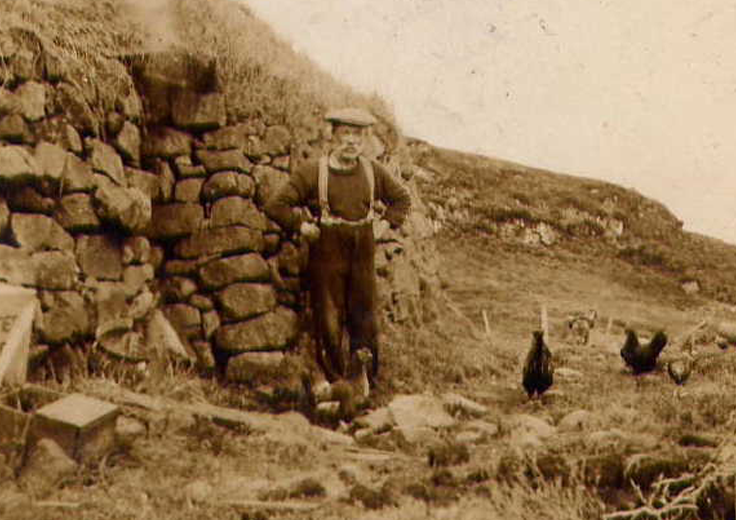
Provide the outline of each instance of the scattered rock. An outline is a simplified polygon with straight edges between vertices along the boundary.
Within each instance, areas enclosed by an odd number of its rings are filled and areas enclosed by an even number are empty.
[[[31,450],[28,459],[21,472],[20,481],[22,487],[30,491],[37,497],[42,497],[50,494],[63,479],[74,474],[77,468],[77,463],[69,457],[59,445],[51,439],[44,438],[39,440]]]

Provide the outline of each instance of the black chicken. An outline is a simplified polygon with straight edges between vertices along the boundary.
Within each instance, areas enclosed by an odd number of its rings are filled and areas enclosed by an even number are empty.
[[[667,344],[668,340],[666,334],[662,331],[658,331],[647,344],[641,346],[635,331],[627,328],[625,342],[620,352],[621,356],[625,362],[632,370],[634,375],[652,371],[656,367],[657,359],[660,354]]]
[[[531,399],[535,396],[540,396],[553,385],[554,367],[552,361],[552,355],[544,340],[544,336],[542,330],[535,330],[533,333],[533,338],[531,347],[527,355],[523,371],[522,385]]]

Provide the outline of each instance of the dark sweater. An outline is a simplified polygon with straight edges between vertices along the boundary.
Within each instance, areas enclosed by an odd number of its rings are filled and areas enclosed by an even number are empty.
[[[318,188],[319,164],[317,160],[304,162],[268,201],[265,208],[266,214],[284,228],[296,232],[304,220],[302,213],[294,209],[300,206],[308,206],[311,213],[315,216],[319,214],[319,201]],[[368,180],[360,165],[350,170],[337,170],[329,167],[328,196],[329,205],[332,215],[354,221],[364,218],[368,215],[370,197]],[[408,191],[394,179],[385,167],[376,161],[372,161],[374,173],[374,200],[381,200],[387,208],[384,218],[395,228],[401,226],[407,217],[411,203]]]

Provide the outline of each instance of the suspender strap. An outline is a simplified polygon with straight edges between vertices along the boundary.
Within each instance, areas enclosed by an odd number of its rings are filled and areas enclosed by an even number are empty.
[[[375,192],[375,177],[372,163],[366,158],[362,156],[359,157],[361,168],[366,174],[369,187],[370,198],[369,201],[369,210],[366,217],[357,221],[352,221],[340,218],[332,215],[330,210],[328,196],[329,170],[328,163],[329,159],[327,155],[320,157],[319,164],[318,187],[319,206],[321,215],[320,219],[322,223],[327,225],[332,224],[362,225],[368,222],[372,222],[374,216],[373,207]]]

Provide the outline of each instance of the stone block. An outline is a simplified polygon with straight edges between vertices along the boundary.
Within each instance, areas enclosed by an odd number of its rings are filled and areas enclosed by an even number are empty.
[[[7,202],[9,206],[14,212],[33,213],[40,213],[48,215],[53,214],[56,208],[56,203],[53,198],[43,196],[37,189],[29,185],[25,185],[12,190],[7,195]]]
[[[40,176],[40,168],[35,159],[29,152],[22,147],[17,145],[11,145],[7,146],[0,146],[0,163],[3,167],[0,171],[0,178],[11,181],[20,180],[24,180],[31,181]]]
[[[21,247],[30,251],[51,250],[58,250],[73,251],[75,246],[73,238],[58,224],[52,219],[44,215],[33,214],[16,213],[12,215],[11,224],[12,235],[16,243]]]
[[[266,261],[258,253],[249,253],[249,254],[234,256],[213,260],[203,265],[199,269],[199,277],[205,289],[218,289],[237,282],[255,282],[259,281],[264,282],[269,280],[270,274]]]
[[[18,106],[20,112],[27,121],[37,121],[43,118],[45,114],[46,98],[46,90],[43,84],[33,81],[27,81],[18,87],[15,91],[15,96]]]
[[[230,254],[250,252],[260,252],[263,248],[263,237],[261,232],[242,226],[230,226],[200,231],[180,240],[175,246],[174,251],[178,257],[185,259],[221,254]]]
[[[209,149],[221,150],[234,149],[240,149],[242,148],[249,130],[247,125],[238,124],[207,132],[203,136],[203,142],[205,147]]]
[[[93,231],[99,229],[101,223],[94,209],[91,195],[84,193],[74,193],[63,197],[54,213],[53,218],[66,230],[73,233]]]
[[[262,207],[271,196],[283,183],[287,182],[289,175],[287,173],[269,166],[259,165],[253,169],[253,176],[256,182],[256,194],[255,199],[257,204]]]
[[[165,302],[170,303],[185,303],[197,290],[197,284],[189,278],[181,276],[174,276],[172,277],[167,277],[159,282],[159,289]]]
[[[80,394],[76,392],[37,409],[33,419],[31,433],[34,438],[48,438],[55,441],[69,457],[79,462],[97,460],[111,452],[115,445],[115,422],[121,410],[116,405]]]
[[[127,188],[115,185],[110,182],[103,186],[99,186],[95,193],[94,198],[97,204],[97,210],[100,218],[119,227],[126,232],[132,234],[140,233],[147,229],[151,221],[152,213],[151,200],[141,191],[136,188]]]
[[[250,172],[253,166],[251,162],[245,157],[241,151],[236,149],[219,151],[202,149],[198,149],[195,153],[200,163],[204,165],[208,173],[214,173],[222,171]]]
[[[174,97],[172,105],[172,118],[175,126],[189,130],[198,131],[215,129],[226,125],[225,94],[215,92],[202,94],[191,90],[179,90]]]
[[[77,282],[79,273],[79,269],[73,255],[69,252],[55,251],[33,253],[31,257],[31,264],[36,274],[36,279],[35,284],[37,288],[51,290],[70,290],[74,288]]]
[[[271,285],[264,284],[237,283],[228,286],[217,294],[217,298],[220,304],[225,319],[229,321],[238,321],[250,318],[260,314],[263,314],[275,308],[277,304],[275,291]]]
[[[90,320],[87,309],[88,305],[79,293],[72,291],[47,291],[42,294],[43,314],[42,325],[38,328],[43,342],[51,344],[57,344],[72,341],[91,333]]]
[[[198,309],[190,305],[181,303],[165,305],[162,309],[164,315],[178,333],[182,339],[188,340],[196,337],[201,331],[201,315]]]
[[[63,194],[78,192],[91,192],[96,188],[96,184],[91,165],[71,153],[67,153],[61,178],[62,178]]]
[[[192,203],[198,203],[200,199],[200,196],[204,182],[204,179],[196,178],[188,178],[178,181],[175,186],[174,197],[175,202]]]
[[[223,197],[234,196],[238,196],[246,198],[251,198],[255,192],[255,181],[247,174],[231,171],[222,171],[214,174],[207,180],[202,189],[202,197],[206,200],[215,200]]]
[[[286,348],[296,337],[298,321],[296,313],[286,307],[280,307],[276,310],[249,320],[220,327],[215,336],[217,346],[221,349],[230,352],[244,352],[256,350],[274,350]]]
[[[33,135],[28,124],[20,114],[11,114],[0,118],[0,139],[16,144],[33,143]]]
[[[83,235],[77,238],[76,251],[76,255],[79,265],[86,276],[104,280],[120,280],[123,272],[122,251],[121,245],[119,241],[108,235]]]
[[[255,383],[271,381],[281,375],[284,356],[283,352],[248,352],[236,356],[229,359],[227,367],[226,376],[229,381],[249,383],[255,384]]]
[[[84,143],[88,151],[90,164],[93,170],[107,176],[120,186],[127,186],[126,179],[124,172],[123,161],[114,148],[98,139],[89,139]]]
[[[136,166],[140,164],[140,158],[141,140],[140,131],[137,126],[128,121],[125,121],[120,131],[118,132],[113,144],[124,160]]]
[[[148,239],[143,236],[133,236],[131,237],[127,237],[123,242],[122,262],[126,265],[136,265],[148,263],[151,255],[151,245]]]
[[[286,154],[290,151],[291,139],[291,135],[289,131],[286,127],[278,125],[267,127],[264,136],[264,141],[266,152],[270,155],[282,155]]]
[[[203,227],[204,219],[204,209],[199,204],[187,203],[174,203],[154,206],[152,212],[151,226],[150,235],[152,238],[165,239],[175,238],[190,235],[199,231]]]
[[[192,141],[192,137],[188,134],[169,127],[156,127],[150,131],[143,141],[141,152],[143,156],[150,157],[172,158],[183,155],[188,155],[191,153]]]
[[[153,201],[160,201],[162,196],[161,179],[156,174],[146,171],[126,166],[124,169],[128,185],[133,188],[137,188],[146,195],[146,197]]]
[[[68,152],[58,145],[42,141],[36,145],[34,152],[34,157],[42,175],[47,178],[55,180],[59,180],[63,175],[66,164]]]
[[[179,178],[184,178],[199,177],[203,178],[207,176],[207,169],[201,164],[197,165],[193,164],[191,157],[187,155],[183,155],[175,158],[174,163]]]
[[[265,216],[255,205],[251,200],[236,196],[232,196],[219,199],[213,204],[210,222],[213,228],[240,224],[261,231],[265,231],[267,226],[267,221]]]

